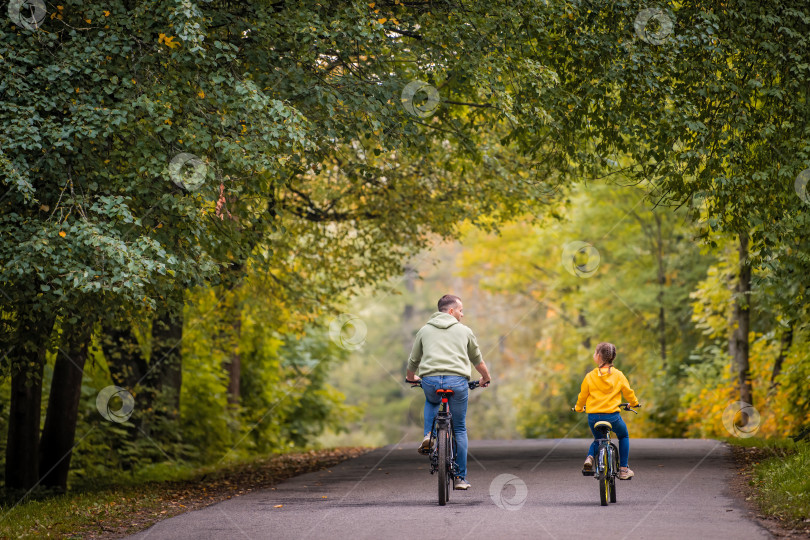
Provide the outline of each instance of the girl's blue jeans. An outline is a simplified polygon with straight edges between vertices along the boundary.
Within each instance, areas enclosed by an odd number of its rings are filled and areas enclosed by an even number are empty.
[[[424,413],[424,435],[430,434],[433,427],[434,420],[438,412],[441,398],[436,392],[437,389],[451,389],[454,393],[448,402],[449,410],[452,415],[452,423],[456,444],[456,462],[460,478],[466,479],[468,440],[465,421],[467,409],[469,388],[467,378],[460,376],[439,375],[441,376],[428,376],[421,379],[426,399]]]
[[[599,435],[594,429],[594,425],[600,421],[606,421],[610,422],[612,426],[612,430],[618,438],[619,447],[620,463],[620,467],[628,467],[629,451],[630,441],[627,427],[619,412],[613,413],[588,413],[588,423],[593,435],[595,439],[590,447],[588,455],[596,457],[596,452],[598,448],[598,443],[596,439]]]

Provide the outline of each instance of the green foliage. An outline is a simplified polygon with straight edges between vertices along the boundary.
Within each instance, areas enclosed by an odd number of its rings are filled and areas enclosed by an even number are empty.
[[[427,243],[429,234],[455,235],[459,220],[528,210],[538,199],[515,175],[474,171],[479,141],[495,145],[493,135],[479,127],[500,118],[498,109],[445,106],[431,121],[409,112],[400,102],[404,87],[432,65],[430,83],[445,86],[445,101],[474,102],[480,89],[502,78],[491,69],[505,60],[483,48],[473,63],[429,39],[415,49],[411,38],[391,34],[367,3],[240,6],[216,3],[198,5],[169,0],[148,6],[66,1],[35,30],[17,27],[4,17],[0,45],[1,77],[0,119],[7,127],[0,136],[0,178],[8,191],[0,203],[0,307],[8,320],[2,343],[15,351],[4,368],[39,376],[24,352],[46,347],[48,336],[26,331],[26,320],[39,321],[49,317],[88,328],[103,318],[149,327],[155,311],[197,286],[223,295],[255,271],[254,289],[272,297],[271,318],[256,317],[255,324],[279,328],[276,333],[236,338],[250,379],[241,407],[227,407],[223,363],[228,361],[213,321],[197,325],[198,311],[184,327],[184,383],[178,412],[165,392],[146,410],[138,410],[129,424],[100,427],[93,419],[92,395],[109,384],[103,371],[93,370],[83,395],[79,431],[90,448],[77,451],[75,462],[80,475],[93,474],[105,449],[117,454],[112,467],[135,468],[159,458],[212,460],[232,445],[251,444],[264,449],[304,443],[323,427],[341,419],[340,397],[325,384],[326,362],[301,372],[292,356],[305,352],[331,357],[311,321],[341,304],[349,294],[398,272],[403,258]],[[417,9],[411,22],[439,35],[429,13]],[[455,20],[453,34],[472,41],[466,26]],[[142,387],[129,389],[142,404],[153,389]],[[534,63],[530,72],[554,80]],[[290,336],[307,333],[304,343],[293,343]],[[179,413],[182,430],[168,428]]]

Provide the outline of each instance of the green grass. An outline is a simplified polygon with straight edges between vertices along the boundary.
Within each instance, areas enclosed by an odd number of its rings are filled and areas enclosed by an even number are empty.
[[[157,486],[136,488],[131,486],[125,488],[77,493],[72,492],[42,500],[27,501],[12,508],[3,508],[0,524],[0,536],[4,538],[28,538],[36,536],[47,536],[61,538],[82,538],[89,532],[101,533],[113,532],[103,524],[110,521],[119,521],[127,515],[159,514],[162,503]],[[133,526],[133,531],[139,528]]]
[[[792,520],[802,521],[810,518],[810,444],[799,445],[796,452],[786,456],[770,458],[754,466],[754,485],[757,490],[762,509],[769,514],[783,517]]]
[[[46,535],[66,538],[81,537],[76,531],[95,528],[98,533],[106,532],[104,522],[119,521],[128,514],[146,514],[159,518],[167,485],[172,482],[192,481],[203,476],[219,476],[252,464],[264,458],[256,458],[197,467],[184,463],[160,463],[143,467],[131,473],[110,472],[106,477],[93,479],[79,479],[72,481],[69,493],[52,496],[42,492],[34,492],[24,503],[12,496],[6,496],[6,500],[0,504],[0,538],[25,538],[33,536]]]
[[[762,451],[761,459],[751,464],[751,484],[755,491],[755,499],[764,514],[798,524],[810,519],[810,444],[806,442],[794,442],[790,439],[729,439],[728,442],[737,446],[748,448],[757,448]]]

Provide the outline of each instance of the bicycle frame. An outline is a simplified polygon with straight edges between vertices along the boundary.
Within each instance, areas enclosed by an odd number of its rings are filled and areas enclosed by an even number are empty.
[[[618,458],[619,454],[618,449],[611,441],[610,436],[610,428],[604,425],[595,427],[599,432],[603,434],[603,438],[595,439],[599,442],[594,467],[594,475],[599,482],[600,486],[600,502],[602,506],[606,506],[608,502],[616,503],[616,493],[615,480],[619,473],[619,467]]]
[[[449,459],[451,466],[450,472],[452,479],[458,475],[458,466],[455,461],[457,453],[456,442],[452,425],[452,414],[449,410],[448,397],[442,396],[439,410],[434,420],[431,432],[431,448],[433,448],[430,455],[431,465],[430,474],[438,473],[438,444],[434,444],[437,440],[438,433],[446,428],[450,438],[449,453],[450,451]]]
[[[605,434],[603,438],[596,439],[599,443],[596,456],[597,458],[594,465],[594,476],[600,478],[614,476],[618,475],[618,466],[613,462],[618,460],[618,448],[612,442],[610,438],[610,431],[604,428],[599,430]],[[605,452],[609,452],[614,459],[608,460],[608,469],[604,470],[605,466],[602,457]]]

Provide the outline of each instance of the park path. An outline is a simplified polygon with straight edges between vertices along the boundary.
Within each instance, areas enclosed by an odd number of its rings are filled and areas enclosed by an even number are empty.
[[[770,538],[769,534],[754,521],[732,494],[730,483],[736,473],[727,445],[714,440],[654,439],[632,439],[630,464],[638,476],[631,481],[617,482],[618,503],[600,507],[596,479],[581,476],[580,468],[589,439],[550,439],[506,441],[471,441],[468,478],[473,488],[467,492],[453,491],[447,507],[436,505],[437,477],[429,475],[426,458],[415,453],[416,441],[384,447],[326,470],[295,477],[270,490],[255,492],[160,522],[132,539],[322,539],[437,538],[468,539],[533,538],[566,539],[664,539],[687,538],[744,540]]]

